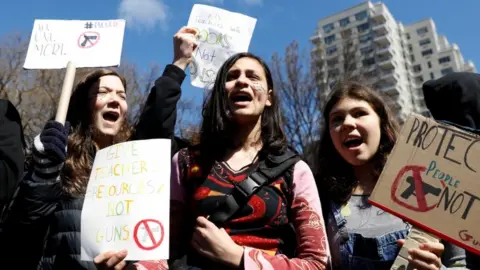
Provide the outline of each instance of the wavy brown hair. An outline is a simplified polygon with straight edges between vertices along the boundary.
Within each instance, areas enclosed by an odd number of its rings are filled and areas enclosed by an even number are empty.
[[[114,70],[102,68],[103,69],[97,69],[85,75],[78,83],[73,91],[70,101],[66,120],[70,123],[71,127],[68,139],[67,158],[62,171],[62,189],[65,194],[72,196],[82,196],[85,194],[91,171],[95,154],[98,149],[98,147],[94,140],[94,135],[97,131],[94,125],[94,106],[97,92],[98,83],[101,77],[110,75],[117,76],[121,81],[126,91],[126,79]],[[126,141],[130,137],[132,130],[126,118],[125,119],[117,135],[112,139],[112,144]]]
[[[319,143],[316,149],[314,172],[317,180],[317,185],[321,194],[328,197],[336,203],[343,204],[349,200],[358,182],[353,173],[353,169],[352,165],[345,161],[334,146],[330,134],[330,130],[329,115],[334,106],[344,98],[348,98],[365,101],[370,105],[380,118],[380,123],[381,135],[379,148],[372,160],[374,167],[374,175],[378,177],[383,169],[388,155],[391,151],[396,141],[398,130],[398,124],[384,100],[374,90],[367,86],[358,82],[349,81],[335,87],[329,97],[324,109],[323,115],[325,123],[325,127]]]

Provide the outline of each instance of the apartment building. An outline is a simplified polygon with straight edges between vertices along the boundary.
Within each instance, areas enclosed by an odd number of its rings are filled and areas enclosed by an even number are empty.
[[[412,112],[428,115],[421,90],[422,82],[439,77],[453,71],[467,71],[476,72],[475,67],[472,62],[465,62],[456,44],[449,44],[445,37],[438,35],[433,20],[429,19],[405,26],[401,23],[396,21],[385,4],[367,1],[343,11],[329,16],[320,20],[314,34],[310,39],[314,46],[311,53],[322,63],[318,77],[328,86],[322,93],[322,99],[326,99],[335,82],[351,76],[361,76],[374,86],[387,101],[401,123]]]

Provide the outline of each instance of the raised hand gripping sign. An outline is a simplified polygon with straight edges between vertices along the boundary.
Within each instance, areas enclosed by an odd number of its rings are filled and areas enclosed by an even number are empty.
[[[193,61],[190,66],[191,80],[192,85],[200,88],[211,87],[222,64],[232,55],[239,52],[247,52],[252,37],[257,19],[245,15],[206,5],[194,4],[187,26],[198,29],[197,41],[199,45],[194,53]]]
[[[81,260],[91,260],[100,253],[108,251],[128,250],[127,260],[154,260],[169,259],[169,230],[170,174],[171,165],[170,152],[170,140],[162,139],[153,139],[151,140],[134,141],[117,144],[98,151],[96,155],[86,193],[81,219]]]

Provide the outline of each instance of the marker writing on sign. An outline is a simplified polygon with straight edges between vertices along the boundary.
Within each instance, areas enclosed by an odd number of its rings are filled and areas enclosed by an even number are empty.
[[[36,28],[34,28],[33,36],[35,43],[35,47],[40,56],[62,56],[67,54],[64,51],[64,44],[61,42],[57,42],[53,34],[50,30],[49,24],[44,23],[38,23]]]
[[[460,165],[464,164],[470,171],[475,172],[480,169],[478,166],[480,163],[473,160],[473,152],[480,150],[480,138],[474,136],[470,134],[456,130],[447,126],[444,126],[434,123],[430,127],[427,120],[422,121],[416,118],[415,119],[406,141],[407,144],[411,143],[414,146],[426,150],[432,147],[436,147],[435,155],[455,164]]]

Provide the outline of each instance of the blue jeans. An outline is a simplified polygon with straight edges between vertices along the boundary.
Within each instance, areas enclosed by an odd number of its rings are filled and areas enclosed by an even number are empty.
[[[408,234],[409,228],[376,237],[365,237],[360,234],[354,233],[348,233],[346,229],[346,220],[342,215],[340,211],[340,207],[333,203],[332,204],[331,210],[338,229],[338,233],[342,236],[340,242],[340,254],[341,270],[389,270],[398,254],[400,249],[396,240],[405,239]]]

